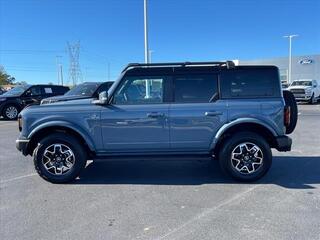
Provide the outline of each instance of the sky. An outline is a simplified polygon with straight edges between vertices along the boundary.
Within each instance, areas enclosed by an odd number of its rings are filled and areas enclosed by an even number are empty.
[[[79,41],[80,45],[79,61],[81,69],[83,81],[103,81],[116,79],[123,67],[130,62],[144,62],[143,0],[0,0],[0,63],[5,69],[7,73],[15,77],[17,81],[25,81],[32,84],[39,83],[57,83],[57,59],[62,64],[65,83],[71,83],[69,75],[69,55],[67,49],[67,42],[73,44]],[[248,60],[276,57],[283,57],[288,55],[288,41],[282,35],[293,34],[300,34],[293,41],[293,55],[320,54],[320,0],[183,0],[148,0],[148,6],[149,46],[152,51],[152,62],[193,61],[203,61],[233,59]]]

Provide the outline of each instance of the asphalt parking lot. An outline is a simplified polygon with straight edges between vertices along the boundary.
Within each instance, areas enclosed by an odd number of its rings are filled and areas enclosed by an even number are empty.
[[[89,164],[79,179],[70,184],[56,185],[46,182],[36,175],[31,158],[22,156],[15,148],[15,140],[18,134],[17,123],[0,120],[0,239],[120,239],[251,239],[320,239],[320,104],[317,105],[299,105],[299,118],[298,125],[292,136],[294,145],[292,152],[282,153],[275,151],[273,165],[266,177],[254,184],[244,184],[238,183],[222,175],[217,162],[195,159],[186,161],[149,161],[145,159],[140,161],[100,162]]]

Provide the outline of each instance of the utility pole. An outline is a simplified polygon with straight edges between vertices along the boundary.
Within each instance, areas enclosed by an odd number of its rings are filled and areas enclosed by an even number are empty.
[[[60,77],[60,73],[59,66],[61,65],[59,59],[63,56],[58,56],[57,54],[56,58],[56,62],[57,72],[57,76],[58,86],[60,83],[60,79],[61,81]]]
[[[144,0],[144,49],[145,63],[149,64],[149,54],[148,37],[148,11],[147,0]],[[147,80],[145,81],[146,85],[146,96],[145,96],[147,99],[150,98],[150,84],[149,80]]]
[[[299,36],[296,34],[291,34],[293,35],[287,35],[282,37],[290,39],[289,40],[289,58],[288,63],[289,61],[288,77],[288,82],[290,85],[292,78],[291,80],[292,76],[292,38],[297,37]]]
[[[107,80],[110,81],[110,64],[108,61],[107,66]]]
[[[150,64],[151,62],[152,64],[152,53],[154,53],[154,50],[149,50],[149,60],[148,58]]]
[[[64,85],[63,78],[63,73],[62,64],[59,64],[60,74],[61,85],[63,86]]]

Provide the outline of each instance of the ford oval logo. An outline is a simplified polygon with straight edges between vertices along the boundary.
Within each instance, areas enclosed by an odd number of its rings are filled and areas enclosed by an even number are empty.
[[[298,62],[303,65],[307,65],[313,63],[313,60],[311,59],[303,59]]]

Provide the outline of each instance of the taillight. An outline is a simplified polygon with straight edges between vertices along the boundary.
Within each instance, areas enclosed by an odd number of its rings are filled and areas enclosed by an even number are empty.
[[[284,124],[285,126],[289,126],[290,124],[290,119],[291,111],[290,106],[285,106],[284,111]]]

